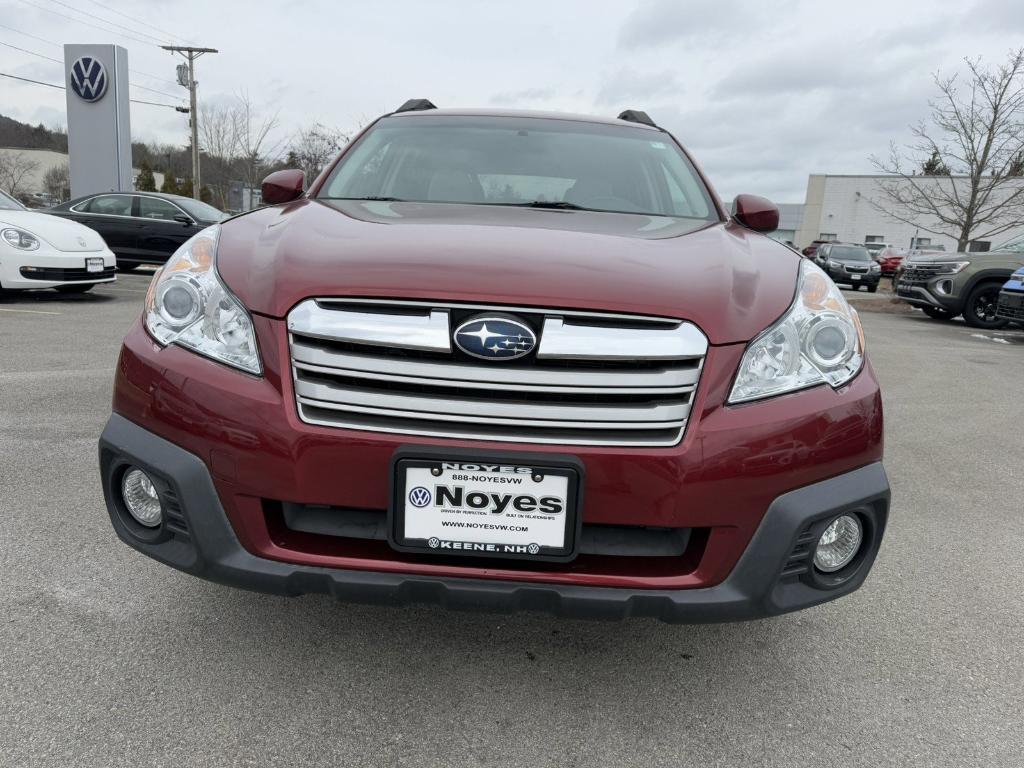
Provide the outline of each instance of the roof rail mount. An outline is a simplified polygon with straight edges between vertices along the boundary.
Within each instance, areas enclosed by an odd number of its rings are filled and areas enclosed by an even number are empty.
[[[653,127],[658,127],[646,112],[638,110],[628,109],[630,110],[625,110],[618,115],[618,119],[647,125]]]
[[[395,112],[398,113],[414,111],[421,111],[434,109],[438,109],[429,99],[409,99],[400,106]]]

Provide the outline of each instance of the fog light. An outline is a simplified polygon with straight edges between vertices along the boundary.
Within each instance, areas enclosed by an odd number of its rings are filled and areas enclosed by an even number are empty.
[[[156,527],[162,522],[162,508],[157,491],[153,483],[146,473],[139,469],[132,468],[125,473],[122,480],[122,497],[129,512],[136,521],[146,527]]]
[[[863,536],[861,523],[857,517],[852,515],[842,515],[834,520],[825,530],[818,541],[814,557],[814,565],[818,570],[828,573],[838,571],[850,563],[859,551]]]

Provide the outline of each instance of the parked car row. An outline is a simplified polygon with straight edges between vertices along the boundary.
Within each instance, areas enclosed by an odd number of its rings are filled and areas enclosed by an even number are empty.
[[[99,283],[115,281],[117,270],[131,271],[143,264],[163,264],[184,242],[203,229],[226,218],[226,214],[207,204],[185,197],[156,193],[102,193],[79,198],[45,210],[31,210],[12,197],[0,191],[0,289],[14,290],[54,288],[62,292],[87,292]]]
[[[897,298],[923,310],[929,317],[939,320],[949,320],[961,315],[967,325],[978,328],[995,329],[1003,327],[1011,321],[1020,321],[1024,313],[1017,301],[1018,293],[1024,293],[1019,281],[1010,279],[1024,264],[1024,238],[1006,243],[993,251],[945,253],[938,251],[911,253],[893,280]]]

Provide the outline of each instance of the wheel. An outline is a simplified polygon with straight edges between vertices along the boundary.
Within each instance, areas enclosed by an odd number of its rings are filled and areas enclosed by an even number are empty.
[[[55,286],[55,290],[61,293],[70,294],[79,294],[88,292],[93,288],[95,284],[74,284],[70,285]]]
[[[946,321],[954,319],[954,314],[946,310],[936,307],[923,307],[922,309],[927,316],[933,319]]]
[[[997,329],[1006,326],[1009,321],[996,317],[996,311],[1001,283],[983,283],[972,290],[965,303],[963,314],[966,324],[974,328]]]
[[[136,271],[143,265],[139,263],[117,261],[117,267],[118,271],[127,273]]]
[[[878,286],[876,285],[868,285],[870,286],[866,286],[869,293],[875,293],[877,290]]]

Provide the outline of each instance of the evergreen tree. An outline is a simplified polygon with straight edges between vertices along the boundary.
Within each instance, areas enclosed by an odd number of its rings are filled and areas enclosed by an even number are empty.
[[[179,190],[174,175],[169,171],[165,171],[164,180],[162,185],[160,191],[167,194],[179,194]]]
[[[951,175],[949,169],[944,162],[938,151],[933,151],[932,155],[922,164],[922,173],[926,176],[947,176]]]
[[[137,191],[156,191],[156,184],[152,169],[147,161],[143,160],[140,164],[138,177],[136,178],[135,187]]]

